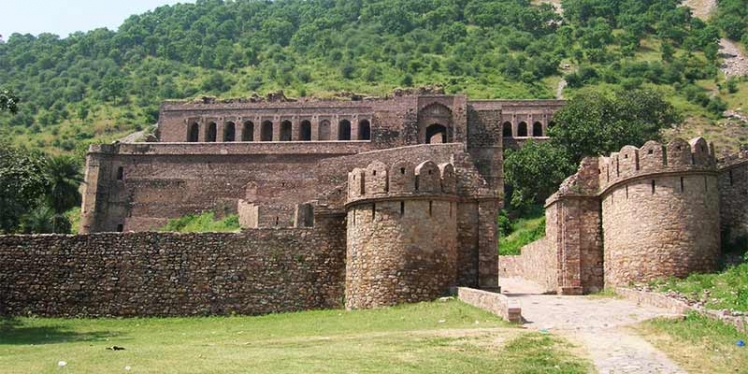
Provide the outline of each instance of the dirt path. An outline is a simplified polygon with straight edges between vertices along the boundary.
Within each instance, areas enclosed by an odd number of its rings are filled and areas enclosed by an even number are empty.
[[[727,76],[741,76],[748,75],[748,61],[736,43],[727,39],[720,39],[720,54],[723,59],[723,63],[721,67],[722,72]],[[717,0],[686,0],[684,4],[692,9],[694,16],[705,20],[716,10],[717,4]]]
[[[558,100],[562,100],[564,99],[563,95],[563,91],[567,85],[567,82],[563,79],[561,79],[558,83],[556,93],[556,99]]]
[[[706,20],[711,13],[716,9],[717,5],[717,0],[685,0],[684,4],[692,9],[694,16],[702,19]]]
[[[723,58],[723,63],[721,67],[722,72],[727,76],[741,76],[748,75],[748,61],[739,48],[737,44],[727,39],[720,39],[720,53]]]
[[[538,295],[540,288],[529,282],[518,279],[501,279],[502,292],[519,300],[522,308],[522,313],[528,328],[560,334],[584,346],[600,373],[686,373],[662,353],[626,327],[652,318],[669,315],[666,311],[637,305],[628,301],[614,298],[595,298],[579,296]]]

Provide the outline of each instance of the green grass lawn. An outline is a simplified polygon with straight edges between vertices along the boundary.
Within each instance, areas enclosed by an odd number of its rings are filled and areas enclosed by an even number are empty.
[[[250,317],[116,319],[74,320],[25,318],[6,320],[0,326],[0,373],[233,373],[493,373],[572,373],[589,372],[590,362],[572,355],[573,346],[557,337],[528,332],[506,323],[495,316],[457,301],[410,305],[378,310],[348,312],[340,310],[318,311]],[[125,347],[125,351],[112,351],[105,348],[115,345]],[[58,361],[68,362],[65,367],[58,367]]]
[[[748,373],[748,347],[737,347],[737,340],[748,340],[748,334],[741,334],[733,327],[720,322],[697,315],[692,313],[683,320],[661,319],[648,321],[636,327],[637,331],[647,340],[667,355],[689,373]]]
[[[693,274],[684,279],[670,279],[656,284],[662,291],[672,290],[677,291],[694,300],[702,300],[706,302],[707,307],[715,309],[729,309],[743,311],[748,311],[748,262],[740,265],[729,268],[723,272],[710,274]]]

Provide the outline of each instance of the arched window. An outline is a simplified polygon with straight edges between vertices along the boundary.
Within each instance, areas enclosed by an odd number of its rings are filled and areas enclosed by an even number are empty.
[[[206,137],[205,135],[206,142],[216,142],[217,138],[217,126],[215,122],[211,122],[208,126],[206,130]]]
[[[246,121],[243,126],[242,135],[242,141],[249,142],[254,141],[254,126],[253,122],[249,121]]]
[[[330,140],[330,122],[326,120],[322,120],[319,124],[318,135],[318,139],[321,141],[325,141]]]
[[[299,140],[304,141],[310,141],[311,139],[312,132],[311,127],[311,122],[307,120],[305,120],[301,122],[299,130]]]
[[[533,137],[542,137],[543,135],[543,130],[542,123],[538,122],[535,122],[533,125]]]
[[[351,140],[351,122],[345,119],[339,122],[338,129],[338,140],[344,141]]]
[[[270,120],[262,122],[261,129],[261,141],[272,141],[273,139],[273,124]]]
[[[526,123],[524,122],[520,122],[518,126],[518,131],[517,136],[520,137],[527,137],[528,135],[528,127]]]
[[[292,139],[292,125],[291,121],[286,120],[281,123],[280,136],[280,141],[291,141]]]
[[[550,129],[554,127],[555,126],[555,122],[551,121],[550,121],[547,126],[548,129]]]
[[[199,127],[198,123],[193,123],[189,125],[188,133],[188,137],[187,141],[190,142],[198,142],[199,140]]]
[[[426,144],[436,144],[447,143],[447,130],[445,126],[437,124],[433,124],[426,128]]]
[[[509,121],[505,122],[504,122],[502,126],[502,131],[503,137],[512,137],[513,135],[512,130],[512,126],[511,122],[507,122]]]
[[[371,130],[370,123],[369,121],[364,119],[359,122],[358,131],[358,140],[371,140]]]
[[[227,122],[225,125],[224,129],[223,140],[225,142],[234,142],[236,139],[236,127],[234,122]]]

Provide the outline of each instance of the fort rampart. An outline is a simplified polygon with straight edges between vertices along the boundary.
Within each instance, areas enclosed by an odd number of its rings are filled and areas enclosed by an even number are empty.
[[[386,306],[407,302],[434,299],[445,294],[450,288],[457,285],[458,242],[457,231],[458,199],[454,167],[448,163],[438,165],[430,160],[415,166],[407,161],[388,165],[375,160],[364,169],[355,168],[349,175],[348,187],[347,222],[348,226],[346,280],[346,307],[352,309]]]
[[[627,146],[607,157],[586,158],[581,164],[578,172],[563,182],[558,192],[546,201],[546,238],[522,249],[522,255],[500,258],[508,264],[500,268],[509,275],[520,275],[537,281],[544,285],[553,285],[551,278],[556,277],[556,292],[567,294],[593,292],[603,287],[615,287],[672,276],[683,277],[695,272],[706,272],[716,270],[722,245],[745,238],[747,220],[745,210],[748,191],[748,163],[745,153],[717,162],[713,149],[702,137],[688,142],[677,138],[665,145],[655,142],[648,142],[640,148]],[[538,258],[549,246],[556,257],[552,265],[538,275]]]
[[[72,236],[53,235],[35,236],[0,236],[0,315],[34,315],[55,317],[224,315],[234,313],[247,315],[341,307],[344,295],[345,273],[345,226],[338,221],[326,223],[312,229],[262,229],[233,233],[180,234],[168,233],[107,233]]]

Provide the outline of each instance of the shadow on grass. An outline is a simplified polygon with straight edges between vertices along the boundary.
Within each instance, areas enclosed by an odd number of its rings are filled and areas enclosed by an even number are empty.
[[[104,341],[108,338],[114,337],[121,338],[123,334],[112,332],[103,331],[83,332],[76,332],[68,327],[51,325],[47,326],[26,326],[22,320],[15,318],[0,318],[0,345],[29,345],[54,344],[85,341],[93,342]]]

